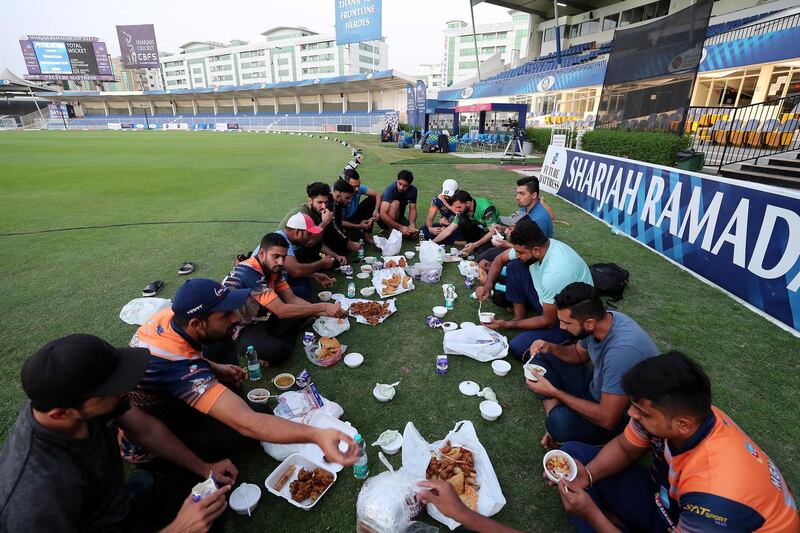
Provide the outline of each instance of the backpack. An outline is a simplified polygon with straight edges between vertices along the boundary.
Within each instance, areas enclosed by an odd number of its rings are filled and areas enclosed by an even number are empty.
[[[595,287],[601,296],[608,296],[607,302],[609,306],[614,307],[611,303],[622,299],[624,290],[629,283],[629,272],[614,263],[596,263],[589,267]]]

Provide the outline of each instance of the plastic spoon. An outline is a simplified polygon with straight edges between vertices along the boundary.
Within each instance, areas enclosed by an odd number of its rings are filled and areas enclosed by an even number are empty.
[[[248,492],[250,491],[245,490],[244,493],[245,504],[246,506],[248,517],[251,517],[251,513],[249,505]]]

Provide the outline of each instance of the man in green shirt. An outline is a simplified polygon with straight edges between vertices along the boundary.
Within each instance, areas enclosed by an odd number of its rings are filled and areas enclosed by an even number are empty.
[[[347,261],[346,257],[337,254],[323,242],[323,237],[329,226],[334,223],[334,213],[327,207],[332,197],[330,186],[322,182],[313,182],[306,187],[307,197],[306,202],[290,210],[279,225],[279,230],[287,227],[289,219],[294,215],[298,213],[309,216],[317,227],[324,231],[309,235],[305,243],[295,248],[295,256],[297,261],[301,263],[312,263],[320,260],[320,252],[333,257],[340,264],[345,264]]]
[[[463,252],[466,255],[489,247],[491,235],[488,230],[493,224],[499,223],[500,214],[495,205],[488,199],[481,197],[472,197],[467,191],[459,190],[452,196],[452,210],[457,214],[453,221],[436,236],[434,242],[442,242],[458,229],[466,242]]]

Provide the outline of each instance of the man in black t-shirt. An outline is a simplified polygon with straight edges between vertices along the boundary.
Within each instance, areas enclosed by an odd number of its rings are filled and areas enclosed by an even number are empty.
[[[207,531],[226,508],[227,485],[198,502],[194,502],[189,492],[192,485],[212,473],[217,482],[227,484],[235,482],[238,472],[229,460],[211,464],[205,463],[181,443],[161,422],[129,404],[126,395],[143,377],[150,354],[145,348],[115,348],[101,339],[88,335],[70,335],[47,344],[25,361],[22,370],[22,387],[28,397],[0,454],[0,531],[118,532],[131,531],[153,531],[163,527],[165,532]],[[190,477],[159,477],[133,487],[126,484],[117,438],[118,427],[155,454],[196,474]]]

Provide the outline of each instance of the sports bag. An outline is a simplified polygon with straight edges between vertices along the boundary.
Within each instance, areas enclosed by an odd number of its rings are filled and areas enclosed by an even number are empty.
[[[598,291],[600,295],[608,297],[608,302],[614,302],[623,298],[624,289],[629,285],[629,272],[614,263],[596,263],[589,267],[595,287]]]

